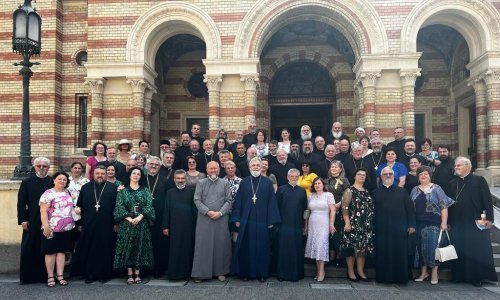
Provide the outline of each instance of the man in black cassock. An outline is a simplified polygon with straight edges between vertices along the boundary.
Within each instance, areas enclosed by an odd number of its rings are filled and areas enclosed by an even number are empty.
[[[39,157],[32,162],[35,172],[29,178],[22,180],[18,194],[17,212],[18,216],[18,224],[22,226],[23,232],[21,244],[20,267],[20,283],[24,284],[29,283],[38,283],[47,281],[47,274],[44,261],[44,257],[41,253],[41,240],[42,236],[40,210],[39,203],[41,195],[48,189],[52,188],[53,184],[52,178],[47,175],[50,166],[50,162],[47,158]]]
[[[367,157],[363,158],[362,154],[364,146],[359,144],[352,148],[351,154],[343,161],[346,179],[350,182],[354,182],[355,175],[357,170],[361,168],[366,169],[366,178],[363,187],[369,191],[373,191],[377,186],[376,172],[374,168],[370,168],[370,161]]]
[[[288,177],[289,183],[278,188],[276,195],[278,205],[281,218],[281,223],[278,227],[277,239],[275,244],[276,274],[278,280],[287,280],[294,281],[301,280],[304,276],[304,254],[303,231],[305,225],[304,216],[304,212],[307,208],[307,195],[305,190],[297,184],[300,173],[298,169],[292,169],[288,171]]]
[[[451,180],[455,179],[454,168],[454,159],[449,156],[450,147],[447,145],[438,145],[438,152],[440,164],[434,170],[432,178],[434,183],[438,184],[445,192],[447,196],[451,197],[451,191],[448,190],[448,186]]]
[[[167,151],[163,153],[162,161],[162,165],[160,166],[159,175],[166,181],[167,185],[167,190],[175,186],[174,179],[173,181],[174,176],[173,176],[175,169],[175,162],[176,158],[175,153],[170,150],[167,150]]]
[[[257,278],[263,283],[270,274],[271,260],[271,245],[269,228],[281,221],[272,182],[266,177],[260,176],[261,160],[258,158],[253,158],[250,162],[251,175],[243,179],[240,184],[236,195],[230,220],[239,228],[239,232],[234,250],[232,268],[233,274],[240,276],[244,279],[253,278]]]
[[[86,284],[98,280],[102,282],[111,278],[113,274],[113,267],[115,236],[116,229],[113,216],[116,201],[117,191],[116,185],[106,181],[106,168],[102,165],[97,165],[94,171],[93,181],[83,185],[77,201],[77,205],[81,211],[81,220],[77,222],[78,229],[81,233],[72,264],[71,272],[71,276],[84,275]]]
[[[451,193],[450,197],[455,200],[455,204],[449,207],[449,213],[450,235],[451,244],[456,248],[458,259],[452,261],[452,279],[457,282],[468,282],[478,287],[482,286],[482,282],[487,280],[492,281],[497,281],[491,243],[490,230],[494,221],[493,207],[490,190],[486,181],[483,177],[471,174],[471,164],[470,160],[464,157],[458,157],[455,161],[454,169],[458,177],[452,180],[448,186],[448,191]],[[486,217],[486,221],[484,222],[485,230],[479,230],[476,224],[476,220],[480,220],[484,210]]]
[[[288,171],[293,168],[295,168],[294,164],[290,162],[288,162],[288,155],[285,150],[281,149],[280,148],[277,152],[277,157],[278,163],[271,167],[270,169],[270,173],[274,174],[276,178],[278,187],[287,184],[287,179]]]
[[[168,266],[167,279],[174,280],[189,279],[191,273],[194,253],[195,234],[197,210],[193,200],[195,189],[186,187],[186,172],[181,169],[174,172],[175,187],[168,190],[166,199],[166,208],[164,212],[162,227],[164,235],[170,237],[170,243],[168,259]]]
[[[392,185],[394,180],[394,172],[389,166],[381,170],[382,184],[373,193],[375,213],[375,255],[376,281],[382,283],[406,283],[409,281],[408,263],[408,240],[409,234],[414,234],[416,225],[414,205],[405,189]]]
[[[154,261],[153,272],[154,277],[161,277],[168,267],[169,245],[169,238],[163,234],[162,221],[166,204],[166,195],[168,188],[173,186],[168,186],[166,178],[161,176],[159,173],[161,161],[157,156],[151,156],[148,160],[147,165],[148,173],[146,177],[146,186],[150,192],[153,198],[153,205],[155,212],[156,219],[151,228],[151,237]]]

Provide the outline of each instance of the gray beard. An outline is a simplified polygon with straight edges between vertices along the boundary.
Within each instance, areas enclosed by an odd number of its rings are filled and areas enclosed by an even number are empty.
[[[342,135],[342,132],[338,132],[338,133],[332,131],[332,135],[335,139],[339,139]]]
[[[175,186],[179,189],[184,189],[186,186],[186,184],[182,184],[184,185],[177,185]]]
[[[261,175],[261,172],[259,171],[252,171],[250,172],[253,177],[257,177]]]
[[[310,133],[307,135],[305,135],[301,133],[301,136],[302,140],[310,140],[312,137],[312,133]]]

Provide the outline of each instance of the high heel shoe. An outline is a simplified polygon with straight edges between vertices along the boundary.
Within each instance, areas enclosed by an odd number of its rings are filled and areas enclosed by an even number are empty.
[[[346,276],[349,281],[354,282],[359,282],[358,277],[357,279],[356,274],[354,278],[351,278],[347,272],[346,275]]]
[[[416,282],[422,282],[428,279],[429,279],[430,275],[431,274],[427,274],[422,277],[423,276],[421,276],[413,280]]]
[[[432,280],[432,278],[430,281],[431,285],[437,285],[439,282],[439,276],[436,280]]]
[[[322,276],[318,276],[317,278],[317,282],[323,282],[325,277],[325,273],[324,272]]]

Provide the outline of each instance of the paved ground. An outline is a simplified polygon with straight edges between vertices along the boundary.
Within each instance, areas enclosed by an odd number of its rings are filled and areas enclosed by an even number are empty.
[[[298,282],[279,282],[273,278],[264,283],[256,281],[249,281],[245,282],[231,277],[225,282],[211,281],[197,284],[191,281],[187,282],[170,282],[166,280],[145,280],[143,285],[126,286],[124,278],[112,280],[104,284],[100,283],[85,284],[82,280],[72,280],[67,287],[57,286],[53,288],[49,288],[42,284],[20,285],[17,281],[17,276],[11,275],[0,275],[0,299],[149,299],[274,299],[340,299],[377,299],[475,299],[500,299],[500,286],[489,284],[481,288],[476,288],[468,284],[457,284],[446,282],[441,282],[436,286],[431,286],[428,282],[422,283],[411,282],[406,285],[385,285],[373,283],[351,283],[344,279],[327,279],[322,283],[318,283],[310,277]]]

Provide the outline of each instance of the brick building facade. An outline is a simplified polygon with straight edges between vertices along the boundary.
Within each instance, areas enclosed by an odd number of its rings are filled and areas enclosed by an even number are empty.
[[[500,1],[472,0],[411,0],[399,1],[377,0],[209,0],[178,1],[116,0],[40,0],[34,4],[42,18],[42,53],[31,80],[30,95],[32,156],[47,155],[57,168],[66,166],[75,160],[84,160],[83,149],[88,149],[97,139],[112,144],[122,138],[151,140],[154,152],[160,139],[177,136],[193,122],[199,122],[207,129],[206,134],[213,138],[219,128],[224,128],[232,138],[234,131],[244,129],[249,121],[256,120],[258,126],[267,129],[275,139],[277,129],[283,127],[297,128],[306,122],[319,134],[327,134],[334,119],[341,122],[349,135],[356,127],[379,128],[385,141],[391,141],[393,127],[404,126],[408,136],[429,137],[436,144],[451,144],[454,156],[468,154],[492,183],[500,182]],[[19,154],[22,89],[21,78],[12,64],[21,58],[11,51],[12,13],[22,0],[5,0],[0,8],[0,146],[0,178],[11,178]]]

